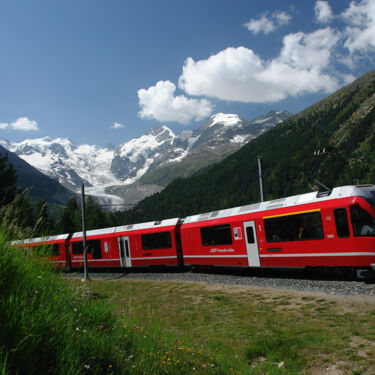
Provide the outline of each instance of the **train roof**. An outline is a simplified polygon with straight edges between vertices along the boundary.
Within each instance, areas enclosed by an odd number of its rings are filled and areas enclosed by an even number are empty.
[[[136,230],[156,228],[171,226],[177,224],[179,220],[177,217],[172,219],[168,219],[160,221],[155,221],[143,223],[133,224],[108,228],[98,229],[86,231],[86,236],[92,236],[118,233],[131,231]],[[72,239],[80,238],[84,237],[82,232],[75,232],[72,237]]]
[[[241,215],[249,213],[264,211],[280,208],[290,207],[303,204],[312,203],[354,196],[360,196],[374,201],[375,197],[375,185],[349,185],[335,188],[330,192],[316,192],[318,191],[273,200],[269,201],[256,203],[248,205],[200,214],[189,216],[184,220],[184,224],[209,220],[233,216]]]
[[[58,235],[50,236],[35,238],[22,240],[12,241],[11,244],[12,245],[34,244],[37,243],[44,243],[52,241],[66,240],[69,236],[69,234],[62,234]]]

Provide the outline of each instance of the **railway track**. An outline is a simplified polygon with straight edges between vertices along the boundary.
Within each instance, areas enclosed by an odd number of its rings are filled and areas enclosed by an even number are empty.
[[[354,275],[324,270],[300,270],[256,269],[234,269],[222,268],[170,269],[162,268],[148,269],[136,268],[126,272],[120,271],[108,270],[89,272],[89,275],[92,280],[98,279],[107,280],[137,280],[202,283],[210,285],[223,285],[247,287],[266,288],[285,289],[293,291],[320,293],[331,295],[352,296],[366,296],[375,297],[375,283],[374,279],[357,279]],[[65,277],[78,278],[82,278],[82,272],[72,272]]]

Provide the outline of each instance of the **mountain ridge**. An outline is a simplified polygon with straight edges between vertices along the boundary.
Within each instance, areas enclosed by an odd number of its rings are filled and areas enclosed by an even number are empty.
[[[160,190],[175,178],[188,176],[209,165],[219,161],[224,157],[239,148],[249,140],[268,130],[291,115],[286,111],[274,111],[250,121],[244,120],[237,115],[220,113],[212,116],[196,130],[183,129],[178,135],[165,125],[154,127],[140,137],[132,139],[118,146],[102,148],[94,145],[79,145],[66,138],[53,139],[49,137],[25,140],[17,143],[0,139],[1,144],[44,173],[57,180],[68,189],[78,193],[82,183],[85,183],[87,193],[97,197],[104,204],[113,203],[136,202],[145,197]]]

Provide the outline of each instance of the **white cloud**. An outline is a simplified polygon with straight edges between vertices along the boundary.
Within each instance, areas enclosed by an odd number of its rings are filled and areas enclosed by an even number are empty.
[[[9,124],[7,123],[0,123],[0,129],[5,129],[9,127]]]
[[[10,125],[11,129],[15,130],[26,131],[35,131],[39,130],[38,127],[38,125],[36,121],[30,120],[26,117],[21,117],[16,120],[16,121],[11,123]]]
[[[322,91],[328,93],[332,92],[339,87],[338,80],[328,74],[325,70],[329,67],[333,49],[340,36],[330,29],[330,28],[318,30],[310,34],[301,33],[291,34],[284,37],[282,50],[279,56],[269,61],[263,60],[250,49],[243,47],[234,48],[230,47],[207,59],[195,62],[190,56],[185,62],[178,86],[190,95],[202,95],[232,101],[261,103],[266,102],[275,102],[283,99],[291,95],[297,95]]]
[[[254,34],[259,34],[257,33],[263,32],[264,34],[268,34],[274,31],[281,26],[288,24],[291,20],[291,16],[285,12],[275,11],[272,15],[268,17],[267,14],[263,14],[259,19],[252,19],[243,25]]]
[[[109,128],[113,129],[117,129],[124,128],[124,125],[118,122],[114,122],[112,126]]]
[[[276,21],[277,25],[281,26],[289,24],[290,20],[291,20],[291,16],[285,12],[277,11],[273,13],[273,16]]]
[[[315,4],[314,11],[316,20],[321,23],[328,23],[332,18],[333,17],[332,10],[328,2],[329,1],[318,0]]]
[[[155,119],[161,122],[166,122],[171,121],[186,124],[193,120],[199,121],[207,117],[212,113],[213,105],[206,99],[199,99],[188,98],[182,95],[178,96],[174,95],[176,88],[175,84],[169,81],[158,81],[155,86],[152,86],[147,89],[142,89],[138,90],[139,104],[141,108],[139,114],[141,118],[146,118]]]
[[[363,54],[375,51],[375,0],[363,0],[357,3],[353,1],[351,2],[349,7],[343,12],[342,17],[346,21],[347,25],[345,32],[346,39],[344,45],[349,51],[352,56],[356,53]]]

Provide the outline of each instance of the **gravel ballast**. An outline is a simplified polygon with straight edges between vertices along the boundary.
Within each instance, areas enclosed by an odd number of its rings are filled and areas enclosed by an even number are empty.
[[[306,292],[322,293],[330,295],[359,296],[357,295],[375,296],[375,286],[374,279],[370,280],[358,280],[353,277],[324,272],[308,271],[248,270],[225,270],[221,269],[192,271],[186,270],[182,271],[172,270],[152,270],[148,271],[139,269],[128,272],[113,272],[109,271],[97,272],[89,272],[89,277],[93,280],[97,279],[110,280],[136,280],[203,283],[210,285],[215,285],[246,286],[250,287],[284,289]],[[83,272],[74,272],[66,275],[67,277],[82,278]]]

